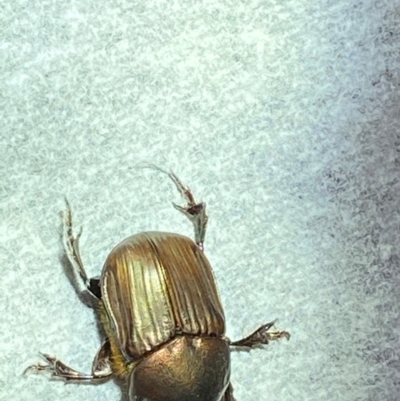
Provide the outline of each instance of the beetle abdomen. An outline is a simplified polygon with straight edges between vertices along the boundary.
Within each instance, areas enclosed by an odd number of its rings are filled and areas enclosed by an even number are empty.
[[[176,234],[157,232],[146,232],[129,237],[115,248],[108,257],[103,270],[101,286],[104,305],[119,347],[128,362],[136,359],[179,334],[183,333],[200,336],[222,336],[225,331],[224,316],[211,267],[203,253],[190,238]]]
[[[229,383],[230,367],[230,353],[229,346],[225,340],[219,338],[179,336],[158,350],[143,359],[135,368],[130,379],[130,387],[129,391],[131,400],[174,401],[220,401]]]

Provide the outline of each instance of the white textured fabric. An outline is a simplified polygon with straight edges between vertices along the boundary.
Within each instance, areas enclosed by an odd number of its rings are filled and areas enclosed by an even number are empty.
[[[143,230],[165,230],[191,235],[191,226],[169,203],[180,198],[166,177],[156,171],[134,168],[138,162],[151,162],[176,172],[208,206],[210,221],[205,244],[207,255],[213,265],[226,312],[228,335],[234,340],[246,335],[262,324],[279,317],[278,327],[290,331],[293,338],[250,353],[233,353],[232,380],[237,401],[398,401],[400,397],[400,222],[399,1],[352,0],[190,1],[99,1],[20,0],[4,2],[0,16],[1,35],[0,90],[0,299],[0,400],[47,401],[120,400],[119,389],[112,382],[101,386],[63,385],[39,376],[22,377],[23,368],[39,360],[38,351],[51,353],[73,367],[88,373],[100,341],[93,312],[79,302],[62,269],[59,212],[64,208],[63,197],[67,196],[73,206],[76,228],[83,224],[81,254],[90,276],[98,275],[109,250],[123,238]]]

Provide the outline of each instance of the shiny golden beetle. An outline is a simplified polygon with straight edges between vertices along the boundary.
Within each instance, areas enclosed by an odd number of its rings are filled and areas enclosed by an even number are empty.
[[[145,232],[127,238],[113,249],[107,258],[100,278],[88,279],[82,263],[79,251],[79,234],[74,236],[72,228],[72,216],[68,201],[64,219],[64,247],[73,271],[79,294],[92,297],[94,308],[98,311],[106,334],[106,338],[94,360],[91,374],[81,373],[69,367],[53,356],[42,354],[46,364],[32,365],[27,369],[36,372],[50,372],[51,376],[69,382],[102,382],[112,378],[122,380],[128,387],[129,401],[234,401],[232,387],[230,383],[230,348],[250,349],[284,337],[290,339],[287,331],[270,331],[274,322],[263,325],[248,337],[232,343],[225,335],[225,321],[211,266],[204,254],[203,247],[207,221],[205,204],[196,202],[190,189],[184,186],[173,173],[167,173],[188,203],[183,207],[173,204],[194,224],[195,242],[179,234],[159,232]]]

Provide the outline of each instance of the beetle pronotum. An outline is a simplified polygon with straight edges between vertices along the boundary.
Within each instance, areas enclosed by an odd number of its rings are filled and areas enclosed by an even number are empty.
[[[97,383],[116,378],[127,384],[129,401],[234,401],[232,387],[230,383],[230,349],[251,349],[285,337],[289,340],[289,333],[285,331],[271,331],[274,322],[263,325],[247,337],[237,341],[230,341],[225,335],[225,318],[211,267],[203,251],[207,220],[205,203],[197,203],[190,189],[182,184],[175,174],[166,172],[188,203],[183,206],[174,205],[194,224],[195,241],[179,234],[160,232],[144,232],[127,238],[114,248],[106,259],[100,278],[89,279],[83,266],[79,251],[79,239],[81,232],[74,236],[72,225],[72,215],[69,203],[63,215],[64,229],[64,247],[74,274],[78,291],[94,300],[94,307],[99,314],[106,336],[94,360],[91,374],[84,374],[71,368],[53,356],[42,354],[46,363],[33,365],[27,369],[38,373],[49,372],[51,376],[65,381]]]

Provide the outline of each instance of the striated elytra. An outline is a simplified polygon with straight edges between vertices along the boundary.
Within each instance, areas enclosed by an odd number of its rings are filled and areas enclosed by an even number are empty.
[[[225,336],[225,318],[211,266],[204,253],[204,240],[207,222],[205,203],[197,203],[190,189],[182,184],[175,174],[167,173],[186,200],[186,206],[173,205],[188,217],[194,225],[195,241],[179,234],[159,232],[144,232],[127,238],[113,249],[107,258],[100,278],[88,279],[79,252],[79,234],[75,236],[72,229],[72,215],[68,202],[64,217],[64,246],[74,274],[74,284],[80,294],[91,297],[93,306],[99,314],[106,336],[94,360],[91,374],[84,374],[71,368],[53,356],[42,354],[45,362],[31,366],[27,369],[38,373],[49,372],[51,376],[65,381],[97,383],[113,378],[127,385],[129,401],[234,401],[232,386],[230,382],[230,353],[232,348],[240,350],[258,347],[283,337],[290,338],[287,331],[271,331],[274,322],[263,325],[246,338],[233,342]]]

